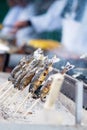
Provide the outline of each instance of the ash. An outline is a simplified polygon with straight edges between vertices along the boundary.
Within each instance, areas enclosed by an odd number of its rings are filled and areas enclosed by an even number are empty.
[[[21,92],[14,98],[13,98],[15,93],[19,90],[13,90],[10,95],[4,102],[0,103],[0,120],[3,121],[1,120],[8,122],[22,123],[35,124],[55,124],[70,125],[74,125],[75,121],[74,123],[75,118],[74,117],[70,112],[69,110],[65,108],[59,100],[57,100],[55,106],[52,110],[48,111],[49,110],[44,110],[44,102],[40,101],[39,101],[33,109],[26,114],[28,115],[24,116],[24,115],[26,112],[36,100],[31,97],[26,100],[26,102],[25,102],[17,113],[15,113],[18,107],[22,102],[28,93],[27,94],[28,90],[26,89],[25,91]],[[12,102],[9,101],[13,100],[12,101]]]

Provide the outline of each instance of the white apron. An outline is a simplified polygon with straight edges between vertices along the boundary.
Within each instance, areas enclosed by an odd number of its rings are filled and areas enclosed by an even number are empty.
[[[73,19],[69,18],[63,19],[63,24],[62,39],[62,43],[66,48],[66,49],[70,51],[81,55],[81,54],[86,53],[87,53],[87,6],[84,13],[84,16],[82,22],[78,22]]]

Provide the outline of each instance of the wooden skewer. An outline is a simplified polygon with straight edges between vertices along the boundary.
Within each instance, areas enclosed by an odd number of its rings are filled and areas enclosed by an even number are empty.
[[[22,93],[23,90],[23,93],[26,89],[27,88],[23,89],[22,91],[18,90],[11,99],[12,100],[8,101],[8,105],[7,103],[8,106],[12,101],[12,104],[15,100],[18,94]]]
[[[14,114],[15,115],[19,110],[19,108],[20,110],[22,106],[28,98],[29,97],[33,94],[30,93],[29,92],[23,101],[19,106]]]
[[[6,103],[7,107],[10,103],[13,103],[17,96],[20,92],[21,91],[17,91],[11,99],[12,100],[10,100],[7,102]],[[5,99],[5,101],[6,101],[6,100]]]
[[[0,103],[4,103],[12,92],[11,90],[9,93],[8,91],[8,94],[4,97],[3,98]]]
[[[3,86],[0,90],[1,93],[7,86],[11,84],[10,80],[9,82],[8,80],[7,82],[3,84]],[[1,86],[1,85],[0,84],[0,86]]]
[[[7,103],[6,104],[7,106],[12,104],[9,103],[13,103],[15,100],[18,94],[22,93],[20,92],[22,91],[18,90],[17,91],[12,97],[9,101],[6,102],[7,99],[3,101]],[[23,92],[26,88],[22,90]],[[11,93],[10,92],[10,94],[11,94]]]
[[[24,116],[25,118],[28,113],[29,112],[33,109],[40,100],[40,98],[36,100],[35,101],[32,105],[27,111],[27,112],[24,113]]]
[[[0,97],[0,99],[4,97],[2,96],[5,96],[9,91],[13,89],[13,85],[11,85]]]
[[[5,95],[7,96],[3,97],[2,101],[0,103],[2,103],[2,102],[5,103],[6,101],[6,105],[7,104],[9,100],[8,101],[9,96],[13,93],[11,92],[15,93],[15,91],[10,90],[12,91],[8,92],[9,93]],[[15,90],[14,88],[13,90]],[[12,98],[11,99],[12,101]]]

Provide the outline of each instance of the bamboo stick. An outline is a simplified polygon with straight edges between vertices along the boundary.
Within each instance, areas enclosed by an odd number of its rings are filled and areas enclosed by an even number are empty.
[[[29,96],[30,98],[31,94],[32,93],[28,93],[27,95],[22,102],[18,107],[14,114],[15,115],[19,110],[20,108],[21,110],[22,105],[25,103]]]
[[[26,89],[26,88],[22,90],[18,90],[11,99],[8,103],[7,105],[9,105],[12,101],[13,103],[18,95],[19,94],[25,91]]]
[[[14,94],[14,91],[10,90],[12,91],[8,92],[8,94],[4,97],[3,98],[3,99],[0,103],[4,102],[3,103],[4,105],[5,101],[7,106],[9,100],[8,99],[11,95],[13,91]],[[11,99],[12,101],[12,96]]]
[[[10,100],[7,102],[6,103],[7,107],[9,105],[13,102],[14,102],[14,101],[17,97],[17,96],[20,92],[21,91],[17,91],[11,99],[12,100]],[[6,101],[6,100],[5,99],[5,101]]]
[[[24,113],[24,117],[26,117],[28,113],[29,112],[35,107],[40,100],[40,98],[36,100],[35,101],[32,105],[27,111],[27,112]]]
[[[13,89],[13,85],[11,85],[0,97],[0,99],[4,97],[9,91]]]
[[[0,102],[0,103],[4,103],[9,96],[12,92],[11,91],[4,97],[3,98]]]
[[[1,86],[3,87],[0,89],[0,93],[7,87],[9,87],[7,86],[11,84],[10,80],[9,82],[8,80],[7,82],[2,85],[4,86],[0,85]]]

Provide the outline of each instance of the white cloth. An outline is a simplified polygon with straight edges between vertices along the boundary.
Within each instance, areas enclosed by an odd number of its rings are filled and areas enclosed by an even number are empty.
[[[26,27],[24,28],[19,30],[16,35],[17,40],[17,44],[18,46],[22,46],[23,43],[35,37],[36,34],[33,28],[31,27]],[[19,17],[18,21],[25,21],[29,19],[30,19],[30,17],[35,15],[36,13],[35,7],[34,4],[30,3],[32,4],[29,3],[21,13],[21,15]]]
[[[61,16],[60,16],[64,8],[67,1],[68,0],[57,0],[57,2],[56,0],[48,10],[46,14],[40,15],[42,16],[31,17],[31,19],[30,19],[34,28],[36,32],[40,33],[41,32],[48,31],[52,31],[56,29],[60,29],[62,26]]]
[[[63,28],[62,39],[62,43],[66,48],[68,50],[81,55],[81,54],[86,53],[87,53],[87,7],[86,7],[83,18],[82,22],[78,22],[74,20],[70,19],[64,19],[63,22]]]
[[[6,27],[10,25],[14,25],[15,22],[18,20],[18,18],[21,13],[21,11],[23,10],[23,8],[19,6],[15,6],[11,8],[8,12],[5,18],[4,19],[3,21],[4,28],[1,31],[2,34],[8,34],[11,31],[12,27]],[[8,25],[6,26],[6,25]]]

